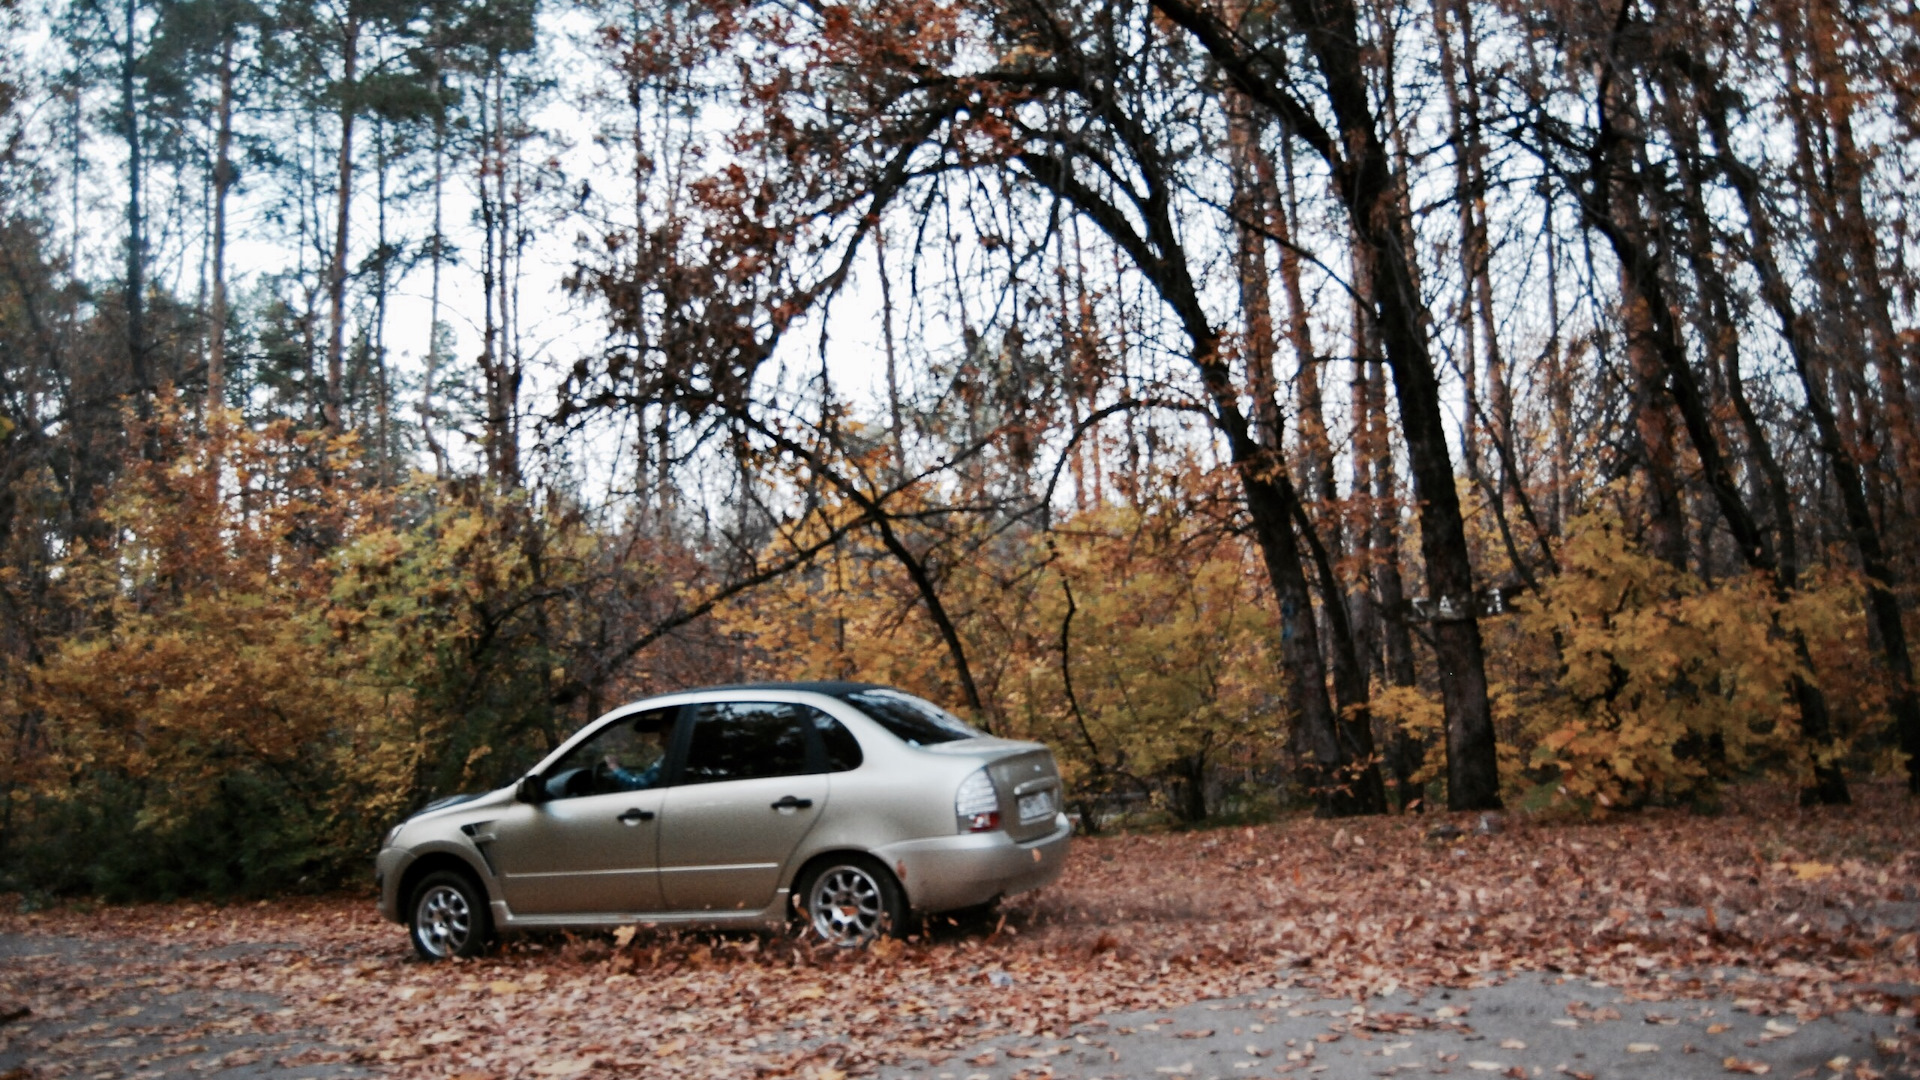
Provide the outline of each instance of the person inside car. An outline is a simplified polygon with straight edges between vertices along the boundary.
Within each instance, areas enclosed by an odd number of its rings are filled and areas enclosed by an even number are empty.
[[[635,733],[638,737],[629,756],[630,760],[650,756],[651,763],[638,769],[626,769],[612,751],[603,756],[604,775],[612,782],[614,790],[629,791],[648,789],[660,784],[671,727],[648,729],[637,728]]]

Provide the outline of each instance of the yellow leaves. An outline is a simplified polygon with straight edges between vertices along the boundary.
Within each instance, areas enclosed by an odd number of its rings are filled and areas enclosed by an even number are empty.
[[[999,58],[998,66],[1009,69],[1025,70],[1040,66],[1053,57],[1050,51],[1026,44],[1019,44]]]
[[[363,856],[359,846],[411,796],[402,784],[369,792],[349,782],[376,771],[389,778],[413,775],[418,747],[410,740],[365,737],[411,702],[405,687],[376,687],[365,676],[363,658],[340,645],[327,600],[339,568],[333,557],[387,513],[391,497],[368,480],[351,444],[277,423],[252,430],[225,413],[208,417],[205,430],[164,399],[148,431],[132,441],[162,448],[153,460],[131,458],[102,503],[113,542],[73,550],[61,566],[60,585],[73,605],[97,620],[52,648],[26,694],[46,718],[48,753],[35,780],[37,796],[57,800],[83,778],[92,799],[106,789],[154,792],[127,809],[124,825],[162,836],[210,809],[241,807],[258,822],[298,820],[308,849],[274,857]],[[340,626],[359,627],[367,612],[341,612]]]
[[[173,609],[123,615],[115,630],[110,659],[102,642],[71,641],[51,655],[35,679],[34,700],[45,712],[61,754],[101,763],[130,778],[157,778],[167,785],[170,795],[142,819],[148,827],[165,827],[198,809],[228,774],[247,765],[285,767],[313,752],[341,717],[377,714],[382,706],[362,693],[297,603],[274,595],[230,593],[184,597]]]
[[[1194,511],[1196,505],[1230,505],[1215,489],[1232,478],[1195,468],[1170,477],[1162,500],[1088,510],[1058,523],[1051,536],[992,533],[972,522],[952,521],[907,538],[911,548],[978,554],[941,565],[940,596],[957,623],[975,673],[999,708],[989,719],[996,733],[1043,739],[1053,746],[1070,787],[1123,770],[1139,776],[1176,768],[1199,755],[1257,768],[1284,745],[1284,680],[1267,576],[1254,550],[1237,531]],[[959,703],[949,652],[899,564],[865,531],[856,531],[802,572],[728,605],[718,614],[722,627],[745,640],[744,655],[767,658],[760,674],[780,678],[853,678],[898,685],[951,706]],[[765,563],[855,515],[852,507],[830,503],[809,526],[761,557]],[[911,487],[889,500],[901,530],[916,530],[910,514],[935,492]],[[1409,702],[1438,728],[1438,704]]]
[[[1531,744],[1531,765],[1554,768],[1556,796],[1608,807],[1685,796],[1739,772],[1798,761],[1797,713],[1789,691],[1789,679],[1805,670],[1783,628],[1787,610],[1774,597],[1770,583],[1749,575],[1708,584],[1637,549],[1612,513],[1597,510],[1571,523],[1562,553],[1562,573],[1517,605],[1516,629],[1527,642],[1550,642],[1554,647],[1522,652],[1524,666],[1510,672],[1522,740]]]
[[[1821,880],[1835,873],[1837,869],[1834,865],[1813,861],[1790,863],[1789,868],[1797,879],[1804,882],[1812,882]]]
[[[1537,746],[1544,751],[1557,752],[1568,749],[1583,733],[1583,727],[1576,723],[1570,723],[1548,732],[1539,739]]]
[[[1414,687],[1393,687],[1379,688],[1372,700],[1373,711],[1377,715],[1401,726],[1416,737],[1428,738],[1443,732],[1445,728],[1444,710],[1440,701]]]

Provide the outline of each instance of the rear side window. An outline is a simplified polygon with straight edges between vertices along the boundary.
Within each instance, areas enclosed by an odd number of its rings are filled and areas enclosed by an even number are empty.
[[[981,737],[982,733],[972,728],[957,717],[924,700],[898,691],[874,688],[848,692],[844,698],[910,746],[923,746]]]
[[[797,775],[809,773],[807,727],[812,709],[784,703],[710,703],[694,707],[691,736],[680,782],[690,784]]]
[[[826,771],[834,772],[851,770],[858,767],[863,761],[863,755],[857,740],[840,722],[824,713],[813,709],[805,709],[812,715],[813,725],[820,738],[824,750]]]

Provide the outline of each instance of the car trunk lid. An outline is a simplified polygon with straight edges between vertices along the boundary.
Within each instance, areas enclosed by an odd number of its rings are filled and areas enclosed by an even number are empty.
[[[1061,800],[1061,787],[1056,765],[1050,751],[1041,748],[998,758],[987,767],[1000,797],[1002,821],[1006,830],[1016,841],[1027,841],[1053,832]]]
[[[1050,750],[1038,743],[988,737],[946,743],[923,748],[927,752],[948,756],[977,758],[986,767],[998,794],[1001,825],[1014,840],[1023,842],[1052,833],[1062,801],[1062,788],[1056,763]]]

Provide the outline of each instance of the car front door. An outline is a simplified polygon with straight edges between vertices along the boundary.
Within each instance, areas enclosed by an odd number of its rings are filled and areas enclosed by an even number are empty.
[[[667,910],[680,912],[764,909],[772,902],[786,862],[824,809],[829,787],[819,744],[812,731],[816,709],[787,703],[729,702],[697,705],[689,709],[685,759],[675,786],[667,790],[660,826],[660,876]]]
[[[540,803],[514,803],[501,817],[474,829],[474,839],[495,871],[511,912],[516,916],[582,915],[615,916],[659,911],[663,903],[658,874],[658,825],[665,794],[658,786],[676,709],[653,711],[615,721],[570,752],[543,775],[548,797]]]

